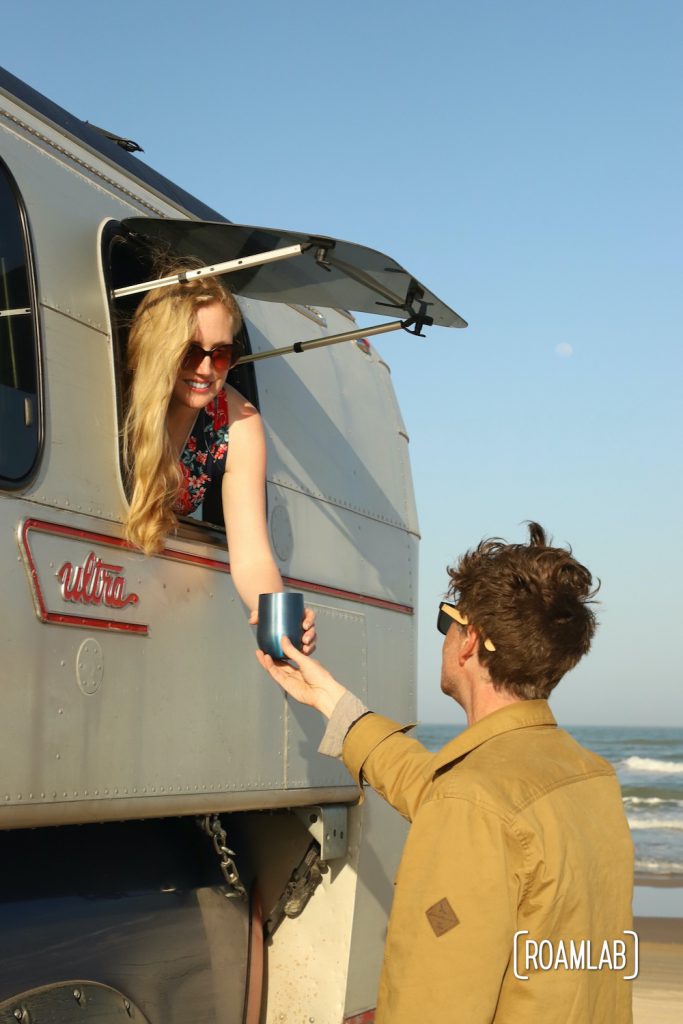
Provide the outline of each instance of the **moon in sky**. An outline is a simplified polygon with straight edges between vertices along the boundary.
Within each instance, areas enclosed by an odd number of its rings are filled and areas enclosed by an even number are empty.
[[[572,356],[573,352],[573,348],[571,344],[564,342],[556,344],[555,351],[558,356],[562,358],[568,358]]]

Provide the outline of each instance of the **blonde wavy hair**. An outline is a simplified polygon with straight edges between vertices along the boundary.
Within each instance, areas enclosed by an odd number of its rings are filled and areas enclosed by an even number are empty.
[[[232,318],[234,335],[238,333],[242,324],[241,312],[233,296],[216,278],[206,277],[148,292],[136,310],[128,336],[127,359],[131,383],[128,408],[124,424],[123,449],[130,503],[124,526],[127,540],[148,555],[162,550],[166,535],[178,526],[174,508],[182,478],[177,455],[173,450],[167,427],[167,416],[171,397],[184,354],[197,329],[197,309],[216,302],[222,304]],[[197,268],[190,266],[177,266],[165,270],[161,277]]]

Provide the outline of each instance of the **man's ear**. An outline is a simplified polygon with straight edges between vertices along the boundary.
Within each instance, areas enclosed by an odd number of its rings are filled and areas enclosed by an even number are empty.
[[[459,659],[461,666],[478,652],[480,638],[476,629],[470,624],[466,627],[459,653]]]

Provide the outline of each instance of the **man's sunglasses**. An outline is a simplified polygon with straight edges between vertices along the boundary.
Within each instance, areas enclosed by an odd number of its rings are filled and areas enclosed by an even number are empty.
[[[235,361],[235,346],[230,344],[221,345],[209,350],[204,349],[201,345],[192,342],[188,347],[181,363],[181,369],[193,371],[197,370],[205,358],[209,358],[215,371],[222,374],[231,367]]]
[[[461,612],[456,605],[446,602],[440,602],[437,621],[437,629],[441,634],[446,635],[453,621],[463,626],[469,625],[469,618]],[[493,653],[496,649],[492,641],[487,638],[482,638],[484,648],[488,651]]]

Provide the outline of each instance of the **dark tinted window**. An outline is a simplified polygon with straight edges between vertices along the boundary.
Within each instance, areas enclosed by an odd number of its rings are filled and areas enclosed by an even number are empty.
[[[38,449],[37,359],[32,290],[28,261],[25,226],[14,184],[4,165],[0,161],[0,479],[11,482],[18,482],[27,476],[35,461]]]

